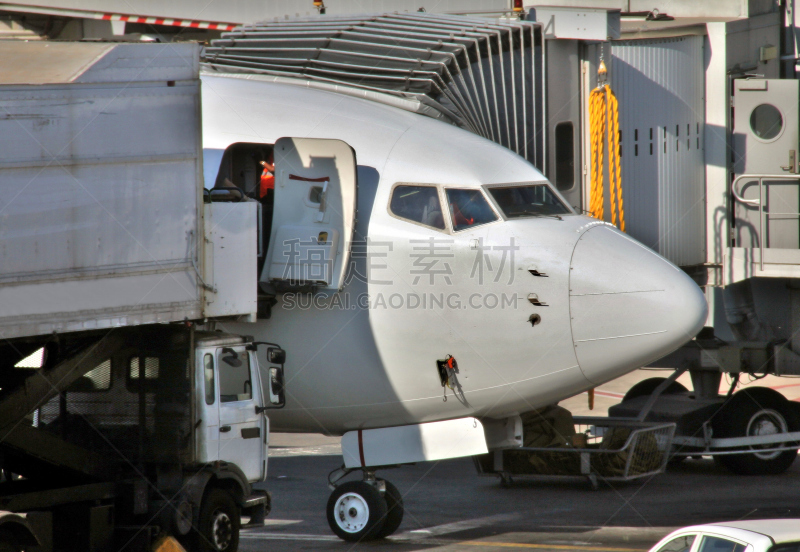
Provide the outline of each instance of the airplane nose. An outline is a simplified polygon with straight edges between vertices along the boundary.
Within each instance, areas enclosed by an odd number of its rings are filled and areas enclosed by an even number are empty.
[[[574,249],[570,267],[570,305],[573,340],[578,361],[585,377],[593,383],[600,384],[647,364],[673,351],[694,337],[705,324],[708,307],[700,287],[680,269],[641,244],[606,224],[594,224],[580,236]]]

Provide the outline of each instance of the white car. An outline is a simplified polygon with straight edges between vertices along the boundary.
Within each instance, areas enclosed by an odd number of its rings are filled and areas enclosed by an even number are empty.
[[[800,519],[779,519],[774,520],[755,520],[724,522],[686,527],[675,531],[666,536],[653,547],[649,552],[800,552]]]

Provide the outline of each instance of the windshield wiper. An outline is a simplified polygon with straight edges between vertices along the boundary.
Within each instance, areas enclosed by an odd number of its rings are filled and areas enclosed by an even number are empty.
[[[538,217],[546,217],[555,218],[559,220],[563,220],[561,216],[556,214],[543,213],[536,211],[531,211],[525,210],[520,212],[521,214]]]

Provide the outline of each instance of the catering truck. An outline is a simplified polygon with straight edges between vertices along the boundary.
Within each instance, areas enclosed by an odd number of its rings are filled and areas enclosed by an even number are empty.
[[[269,510],[269,494],[252,486],[266,478],[269,425],[267,409],[283,406],[283,352],[278,345],[254,342],[252,338],[215,331],[216,322],[255,320],[259,204],[224,190],[211,193],[204,191],[200,129],[199,48],[191,44],[37,43],[9,42],[0,46],[5,68],[0,75],[0,338],[0,550],[62,551],[148,550],[173,538],[194,550],[236,551],[242,514],[257,524]]]

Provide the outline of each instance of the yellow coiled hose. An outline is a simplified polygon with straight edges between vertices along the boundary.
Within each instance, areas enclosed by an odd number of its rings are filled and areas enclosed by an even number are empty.
[[[616,225],[625,232],[625,226],[620,164],[618,102],[609,85],[605,84],[593,90],[590,97],[591,177],[590,200],[590,214],[596,218],[604,219],[604,151],[606,146],[604,138],[607,138],[607,147],[609,154],[609,179],[611,218],[612,224]],[[616,223],[619,216],[619,224]]]

